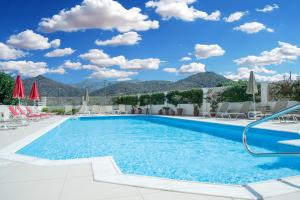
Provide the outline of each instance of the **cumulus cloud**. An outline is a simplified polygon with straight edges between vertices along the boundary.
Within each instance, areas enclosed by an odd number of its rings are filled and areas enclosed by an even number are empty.
[[[256,80],[259,82],[274,82],[279,81],[284,79],[284,78],[289,76],[289,73],[278,73],[275,71],[267,69],[264,67],[251,67],[249,68],[245,67],[241,67],[237,69],[237,73],[234,73],[230,72],[225,74],[226,79],[227,78],[235,81],[240,80],[247,80],[249,77],[251,71],[254,71]],[[292,74],[292,79],[297,79],[295,78],[299,75],[297,74]]]
[[[195,9],[191,4],[195,3],[197,1],[195,0],[153,0],[146,3],[146,7],[148,7],[155,8],[155,12],[161,16],[164,20],[168,20],[172,18],[179,19],[186,21],[193,21],[197,19],[199,19],[215,21],[219,20],[221,15],[220,11],[215,11],[210,14],[206,13],[206,12]]]
[[[183,57],[179,60],[182,62],[191,61],[191,57],[187,56]]]
[[[196,58],[200,59],[204,59],[215,56],[220,56],[224,55],[225,51],[225,50],[220,47],[219,45],[215,44],[210,45],[196,44],[195,47],[195,54]]]
[[[58,48],[59,47],[61,43],[60,39],[54,39],[56,40],[52,40],[50,43],[51,47],[54,48]]]
[[[234,30],[239,31],[245,32],[249,34],[252,34],[257,33],[263,30],[266,30],[268,32],[274,32],[274,30],[265,26],[264,24],[257,22],[248,22],[250,23],[246,23],[237,27],[234,27]]]
[[[153,58],[149,58],[145,59],[136,59],[128,60],[125,64],[120,66],[120,68],[125,69],[141,69],[156,70],[158,69],[161,61],[159,60],[161,59]]]
[[[79,62],[73,62],[69,60],[67,60],[59,67],[64,68],[66,68],[74,70],[78,70],[82,69],[82,64]]]
[[[126,58],[123,56],[110,57],[109,55],[103,52],[103,50],[95,49],[90,49],[89,52],[82,54],[79,57],[83,59],[87,60],[93,64],[102,67],[109,67],[117,65],[117,66],[124,65],[126,62]]]
[[[5,44],[0,42],[0,59],[7,60],[20,58],[25,56],[26,55],[23,51],[19,50],[16,49]]]
[[[300,55],[300,48],[295,45],[283,42],[278,42],[279,47],[277,47],[269,51],[264,51],[258,56],[251,55],[246,57],[244,57],[234,60],[235,63],[240,66],[251,66],[249,67],[258,66],[277,65],[288,61],[292,61],[297,60]]]
[[[112,46],[129,45],[133,45],[138,44],[140,40],[142,40],[141,36],[136,32],[128,32],[126,33],[117,35],[108,40],[96,40],[95,43],[96,45],[101,46],[105,46],[109,45]]]
[[[156,58],[136,59],[128,60],[123,56],[110,57],[109,55],[98,49],[92,49],[88,52],[80,55],[80,58],[87,60],[91,63],[100,67],[106,68],[107,67],[118,66],[122,69],[145,69],[154,70],[158,69],[161,61],[160,60]]]
[[[101,68],[97,68],[99,69],[95,71],[89,76],[92,78],[113,78],[122,79],[127,78],[131,76],[137,75],[138,73],[139,72],[131,71],[124,71],[113,69]]]
[[[116,80],[118,81],[129,81],[133,79],[128,77],[126,78],[120,78]]]
[[[45,54],[44,56],[47,57],[61,57],[73,54],[76,51],[71,48],[65,48],[63,49],[56,49],[52,51]]]
[[[81,5],[77,5],[68,10],[63,10],[58,13],[50,18],[43,18],[39,24],[39,30],[45,32],[49,32],[62,31],[69,32],[88,29],[97,29],[110,30],[115,29],[121,32],[127,32],[132,30],[139,31],[145,31],[151,29],[157,29],[159,25],[158,21],[153,21],[149,20],[147,15],[143,15],[140,8],[135,7],[128,9],[122,6],[119,2],[112,0],[84,0]]]
[[[48,68],[47,63],[43,62],[35,62],[23,60],[24,61],[14,61],[0,62],[0,70],[9,73],[14,73],[18,72],[25,76],[29,77],[33,77],[47,73],[52,73],[63,74],[64,72],[64,70],[60,68],[54,69],[52,69]]]
[[[205,65],[201,63],[194,63],[194,62],[189,64],[183,65],[178,69],[176,68],[166,68],[162,69],[166,72],[171,73],[192,74],[201,72],[205,72]]]
[[[30,50],[41,50],[50,48],[53,45],[57,44],[58,42],[57,40],[51,41],[53,42],[52,45],[47,41],[49,40],[48,38],[36,33],[35,33],[31,30],[26,30],[18,34],[12,35],[11,35],[7,41],[7,45],[8,44],[16,48]]]
[[[235,12],[231,14],[227,17],[222,18],[227,22],[230,23],[232,22],[239,21],[241,18],[249,13],[248,11],[242,12],[243,11],[239,11]]]
[[[274,5],[265,5],[264,8],[261,9],[257,8],[256,11],[261,12],[268,13],[266,12],[271,12],[276,9],[279,9],[279,6],[276,4],[272,4]]]

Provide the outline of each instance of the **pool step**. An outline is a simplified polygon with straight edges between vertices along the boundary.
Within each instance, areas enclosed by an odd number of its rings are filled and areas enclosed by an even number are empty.
[[[278,143],[283,144],[295,146],[300,147],[300,139],[296,139],[292,140],[283,140],[278,142]]]

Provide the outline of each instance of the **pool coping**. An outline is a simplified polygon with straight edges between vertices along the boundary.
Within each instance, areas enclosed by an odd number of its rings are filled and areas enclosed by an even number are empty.
[[[36,165],[43,166],[64,165],[86,163],[91,163],[94,179],[94,180],[109,183],[146,188],[149,188],[162,190],[205,195],[222,197],[226,197],[244,199],[262,199],[268,197],[273,197],[300,191],[300,175],[287,177],[279,179],[274,179],[242,185],[235,185],[219,184],[199,182],[186,181],[155,177],[135,175],[133,174],[123,174],[112,157],[110,156],[63,160],[51,160],[17,154],[15,152],[38,138],[67,120],[75,116],[70,116],[57,121],[41,130],[37,131],[30,135],[7,146],[0,150],[0,158],[2,159]],[[177,117],[159,116],[160,117],[183,119],[201,122],[201,119],[194,120],[190,118]],[[133,116],[131,115],[92,115],[97,117],[104,116]],[[77,117],[87,117],[84,115],[76,116]],[[202,122],[213,123],[213,122],[202,121]],[[235,126],[243,126],[241,125],[232,125]]]

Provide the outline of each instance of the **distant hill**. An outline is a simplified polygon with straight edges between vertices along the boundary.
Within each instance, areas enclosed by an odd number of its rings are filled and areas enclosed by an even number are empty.
[[[85,93],[83,89],[76,88],[70,85],[58,82],[45,77],[41,75],[39,75],[39,76],[23,80],[23,82],[25,89],[27,95],[29,95],[33,82],[36,81],[38,85],[40,95],[43,96],[81,96]]]
[[[103,80],[91,79],[87,79],[83,81],[75,84],[72,84],[72,86],[78,88],[83,89],[88,88],[90,92],[97,90],[98,90],[105,87],[116,83],[116,81],[106,81],[106,82]]]
[[[205,72],[203,73],[199,73],[189,76],[188,77],[177,81],[173,83],[173,88],[179,90],[183,90],[193,88],[213,87],[215,87],[226,82],[232,81],[223,76],[215,73],[213,72]]]
[[[141,82],[119,82],[117,83],[95,91],[90,94],[92,96],[101,96],[105,94],[109,95],[120,94],[128,94],[143,93],[159,91],[164,91],[169,89],[169,86],[173,83],[169,81],[143,81]]]
[[[221,75],[211,72],[202,72],[204,73],[199,73],[192,75],[188,77],[175,82],[165,81],[151,81],[133,82],[135,83],[127,82],[120,82],[95,91],[91,93],[91,96],[99,96],[105,94],[109,95],[122,94],[135,94],[140,93],[155,92],[173,90],[184,90],[196,88],[211,87],[215,87],[223,83],[231,81]]]
[[[33,81],[37,81],[40,93],[43,96],[71,96],[84,96],[84,88],[88,87],[90,91],[90,96],[102,96],[106,93],[107,95],[128,94],[133,94],[155,92],[167,91],[172,90],[185,90],[195,88],[210,87],[214,87],[226,82],[231,81],[220,75],[213,72],[203,72],[205,73],[200,73],[189,76],[176,82],[155,80],[151,81],[144,81],[136,80],[121,82],[107,82],[105,89],[103,80],[87,80],[83,82],[76,84],[71,85],[58,82],[45,77],[41,75],[36,77],[23,80],[23,81],[27,96],[29,94]]]

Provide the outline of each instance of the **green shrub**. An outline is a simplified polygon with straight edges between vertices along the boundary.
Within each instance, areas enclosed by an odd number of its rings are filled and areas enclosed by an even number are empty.
[[[220,93],[220,101],[233,102],[237,102],[252,101],[252,95],[246,93],[248,81],[236,81],[234,82],[230,82],[227,86],[229,87],[224,90],[224,91]],[[256,94],[256,101],[259,101],[260,97],[260,85],[258,85],[259,94]]]
[[[55,110],[51,110],[51,112],[56,114],[59,115],[64,115],[65,114],[65,110],[63,109],[53,109]]]
[[[155,94],[151,94],[151,104],[154,105],[159,105],[164,104],[165,100],[165,94],[163,93],[153,93]]]
[[[176,91],[170,91],[166,96],[167,102],[170,104],[174,105],[176,107],[181,104],[183,103],[183,97],[181,93],[182,92]]]
[[[143,94],[145,95],[141,95],[139,98],[139,102],[140,106],[145,106],[151,104],[151,96],[148,94]]]
[[[49,108],[48,107],[44,107],[44,109],[43,107],[41,111],[44,112],[49,112]]]

